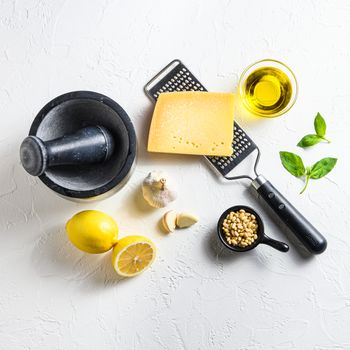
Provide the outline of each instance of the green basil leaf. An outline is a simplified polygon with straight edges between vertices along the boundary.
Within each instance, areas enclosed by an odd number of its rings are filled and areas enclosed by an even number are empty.
[[[286,170],[294,176],[299,177],[305,174],[305,167],[301,158],[301,157],[295,154],[294,153],[281,151],[280,153],[280,157],[282,164]]]
[[[318,143],[321,141],[321,137],[317,135],[313,134],[309,134],[305,136],[298,142],[297,146],[304,148],[309,147]]]
[[[320,113],[317,113],[317,114],[314,121],[314,127],[316,132],[318,136],[323,137],[326,135],[326,123],[323,117],[322,117]]]
[[[324,158],[314,164],[311,169],[310,176],[313,179],[318,179],[323,177],[329,173],[334,167],[336,165],[337,159],[328,157],[329,158]]]

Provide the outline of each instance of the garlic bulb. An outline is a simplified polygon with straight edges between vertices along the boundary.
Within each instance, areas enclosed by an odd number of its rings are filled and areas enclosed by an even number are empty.
[[[165,173],[158,171],[154,171],[149,173],[147,177],[144,179],[142,189],[144,199],[153,207],[157,208],[161,208],[167,206],[168,204],[176,199],[176,193],[173,188],[173,185],[171,181]]]

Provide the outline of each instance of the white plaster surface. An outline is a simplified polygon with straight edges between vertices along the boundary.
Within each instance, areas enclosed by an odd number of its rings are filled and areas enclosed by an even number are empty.
[[[349,205],[350,55],[350,2],[346,0],[185,1],[39,0],[0,0],[0,350],[49,349],[192,350],[196,349],[285,350],[350,350],[350,260]],[[209,168],[203,158],[147,154],[145,147],[152,105],[143,93],[143,85],[158,71],[173,58],[181,58],[206,87],[213,91],[233,91],[236,87],[240,73],[248,64],[265,57],[280,59],[292,66],[300,86],[298,102],[287,115],[273,120],[248,118],[241,110],[235,118],[262,149],[261,170],[327,237],[330,246],[324,254],[311,258],[304,258],[292,243],[290,253],[284,254],[264,246],[244,255],[226,254],[215,240],[215,225],[221,211],[234,204],[252,205],[261,212],[269,235],[290,242],[264,209],[248,192],[245,182],[224,184]],[[83,88],[106,94],[121,104],[129,114],[137,131],[139,150],[136,171],[126,187],[115,196],[98,203],[78,204],[60,198],[21,168],[18,156],[19,146],[36,114],[45,103],[62,93]],[[68,243],[64,230],[65,221],[78,211],[93,208],[104,210],[118,221],[122,235],[135,233],[150,236],[158,247],[158,257],[150,270],[134,279],[120,280],[112,270],[109,253],[99,256],[83,254]],[[179,186],[179,198],[170,208],[189,211],[200,215],[200,223],[192,228],[166,236],[158,229],[158,220],[166,209],[150,210],[139,200],[139,186],[144,176],[152,169],[166,170],[176,178]],[[304,195],[298,195],[302,183],[282,169],[278,154],[279,149],[297,152],[310,164],[326,155],[340,158],[336,168],[324,179],[312,182]],[[313,130],[313,118],[319,110],[328,122],[328,136],[333,142],[304,151],[294,146],[300,137]]]

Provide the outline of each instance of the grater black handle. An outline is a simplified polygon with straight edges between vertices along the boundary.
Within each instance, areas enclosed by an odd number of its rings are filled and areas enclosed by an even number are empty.
[[[266,180],[263,176],[259,175],[253,182],[252,185],[259,194],[275,213],[307,249],[310,252],[314,254],[319,254],[325,251],[327,245],[327,241],[323,235],[288,201],[270,182]]]

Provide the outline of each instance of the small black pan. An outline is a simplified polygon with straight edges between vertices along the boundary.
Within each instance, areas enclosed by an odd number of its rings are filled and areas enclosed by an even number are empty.
[[[289,250],[289,246],[286,243],[272,239],[264,233],[264,227],[263,222],[260,216],[256,211],[249,207],[245,206],[237,205],[239,206],[234,206],[227,209],[221,216],[218,222],[217,227],[217,232],[220,239],[224,246],[232,251],[239,252],[245,252],[253,249],[261,243],[266,244],[282,252],[286,252]],[[258,229],[257,234],[258,238],[250,245],[244,248],[237,246],[230,245],[226,240],[224,231],[222,230],[222,226],[223,222],[227,216],[231,211],[236,212],[241,209],[243,209],[247,212],[255,215],[258,225]]]

